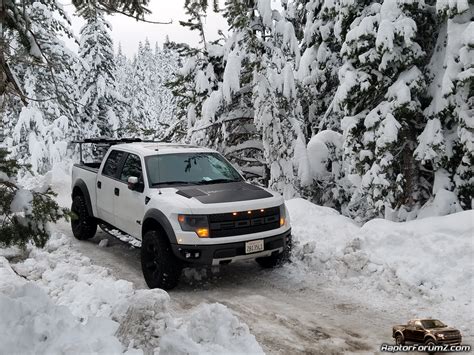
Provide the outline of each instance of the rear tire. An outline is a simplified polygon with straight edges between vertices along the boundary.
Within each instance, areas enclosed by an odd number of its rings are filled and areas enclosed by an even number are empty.
[[[178,285],[182,269],[182,263],[174,255],[169,242],[166,237],[155,231],[147,231],[143,237],[141,249],[141,259],[142,271],[146,282],[149,288],[161,288],[165,290],[169,290],[172,289]]]
[[[397,334],[395,337],[395,341],[396,345],[404,345],[405,343],[404,338],[401,334]]]
[[[74,214],[71,218],[71,226],[73,233],[74,237],[80,240],[86,240],[91,238],[95,236],[97,229],[97,223],[94,217],[89,215],[87,208],[86,200],[83,195],[76,195],[73,199],[71,210]]]

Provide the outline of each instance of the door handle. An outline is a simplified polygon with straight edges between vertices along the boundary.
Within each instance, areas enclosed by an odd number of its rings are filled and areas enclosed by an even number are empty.
[[[119,188],[115,188],[114,190],[114,194],[117,196],[119,196],[120,191]]]
[[[98,181],[97,184],[97,188],[100,189],[101,189],[101,181]]]

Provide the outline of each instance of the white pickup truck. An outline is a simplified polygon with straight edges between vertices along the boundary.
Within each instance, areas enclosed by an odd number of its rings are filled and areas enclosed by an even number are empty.
[[[274,267],[286,259],[291,245],[291,229],[283,198],[273,191],[250,184],[242,176],[222,155],[211,149],[187,145],[146,142],[125,143],[121,141],[99,140],[92,139],[79,142],[81,147],[81,163],[74,165],[72,173],[72,230],[75,237],[82,240],[94,237],[98,225],[107,231],[115,229],[141,241],[141,261],[144,278],[150,288],[171,289],[177,285],[183,266],[188,264],[217,265],[226,264],[237,260],[254,259],[263,267]],[[85,163],[82,157],[83,143],[106,144],[110,147],[101,162]]]

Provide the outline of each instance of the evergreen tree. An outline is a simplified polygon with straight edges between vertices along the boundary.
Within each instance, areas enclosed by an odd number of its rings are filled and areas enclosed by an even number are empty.
[[[210,44],[206,40],[202,19],[208,10],[209,4],[208,0],[185,0],[185,12],[188,16],[187,21],[181,21],[180,24],[198,33],[201,45],[197,48],[193,48],[186,44],[169,43],[167,47],[175,50],[183,59],[184,65],[167,84],[176,98],[176,120],[169,128],[165,136],[165,140],[182,141],[188,141],[192,139],[199,144],[201,138],[207,134],[202,128],[196,127],[200,132],[193,138],[191,129],[195,124],[200,125],[197,121],[206,114],[204,112],[204,100],[211,97],[211,93],[217,88],[218,76],[222,74],[222,50],[218,42]],[[217,3],[213,1],[214,9],[216,9]]]
[[[454,212],[458,209],[456,205],[458,199],[463,208],[472,209],[472,201],[474,194],[474,175],[472,168],[474,161],[474,129],[472,123],[474,100],[474,40],[472,35],[474,28],[472,19],[474,14],[474,5],[469,6],[467,1],[460,0],[455,2],[437,1],[440,27],[436,47],[428,68],[428,74],[431,78],[431,83],[428,90],[432,97],[430,104],[423,113],[429,119],[418,139],[419,143],[415,153],[416,158],[422,162],[425,170],[431,171],[434,177],[432,194],[447,197],[446,190],[455,195],[451,199],[452,206],[450,212]]]
[[[49,188],[44,191],[33,191],[22,188],[18,186],[15,178],[18,172],[21,167],[16,160],[8,159],[6,150],[0,149],[0,247],[8,247],[14,245],[25,247],[27,243],[31,242],[39,247],[43,247],[49,238],[48,224],[51,222],[56,222],[68,213],[66,209],[60,208],[54,200],[54,194]]]
[[[89,10],[83,10],[83,15],[86,21],[80,32],[81,36],[79,50],[79,55],[82,60],[79,77],[81,97],[81,103],[80,112],[82,121],[89,129],[92,135],[112,137],[117,136],[119,129],[122,125],[120,120],[124,115],[124,105],[123,98],[119,95],[114,75],[116,70],[115,65],[112,39],[109,32],[111,28],[109,23],[105,21],[103,12],[91,6]]]
[[[349,163],[349,173],[359,176],[358,187],[352,198],[350,207],[354,216],[367,218],[405,206],[412,208],[427,198],[421,190],[419,171],[413,155],[416,147],[416,135],[422,126],[423,119],[420,98],[425,87],[425,77],[419,67],[424,62],[426,53],[431,51],[431,42],[425,40],[425,33],[432,33],[435,29],[431,15],[424,3],[402,2],[394,0],[386,0],[381,4],[371,4],[363,8],[347,33],[342,49],[344,64],[339,73],[341,83],[336,94],[336,100],[346,117],[343,121],[345,158]]]
[[[305,10],[300,18],[304,19],[304,30],[302,35],[301,48],[303,52],[297,75],[299,95],[302,99],[303,108],[305,119],[305,131],[308,140],[322,129],[328,129],[340,131],[340,114],[333,107],[333,99],[339,83],[338,76],[338,71],[342,63],[340,54],[342,42],[340,33],[336,37],[336,29],[340,28],[341,21],[336,2],[324,2],[317,0],[300,0],[296,2]]]
[[[302,170],[298,173],[300,159],[307,159],[300,156],[295,157],[295,151],[298,144],[300,153],[305,153],[305,140],[301,131],[302,115],[301,106],[298,100],[294,75],[294,71],[299,60],[299,48],[292,23],[286,17],[286,11],[281,15],[269,15],[270,7],[270,2],[259,1],[259,10],[262,20],[262,25],[267,35],[265,43],[265,53],[254,71],[254,94],[255,123],[261,133],[266,161],[270,168],[270,177],[269,186],[273,189],[282,193],[287,199],[299,194],[300,184],[299,180],[306,171]],[[276,17],[275,21],[271,20]]]
[[[29,60],[23,48],[18,49],[18,57],[24,56],[25,60],[21,60],[13,69],[19,73],[19,79],[24,95],[31,100],[28,107],[19,106],[11,111],[7,119],[10,123],[9,138],[7,144],[10,148],[12,156],[18,159],[23,164],[30,164],[33,171],[43,173],[50,169],[53,163],[60,160],[67,153],[67,140],[77,135],[80,126],[74,117],[77,111],[77,78],[72,68],[78,63],[77,56],[66,48],[60,36],[72,36],[66,15],[55,1],[51,1],[43,3],[34,2],[25,6],[25,11],[31,22],[30,26],[36,42],[42,49],[42,63]]]

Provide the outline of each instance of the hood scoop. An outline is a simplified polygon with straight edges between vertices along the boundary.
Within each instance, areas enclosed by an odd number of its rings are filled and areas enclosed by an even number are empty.
[[[196,186],[190,187],[182,187],[175,193],[189,199],[195,198],[202,203],[207,204],[233,202],[260,199],[272,197],[272,194],[257,186],[252,185],[245,182],[235,182],[231,183],[210,184],[197,187]]]

